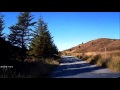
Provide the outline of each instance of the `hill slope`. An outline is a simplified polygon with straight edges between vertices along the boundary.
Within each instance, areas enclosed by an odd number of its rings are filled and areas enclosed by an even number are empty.
[[[65,50],[61,52],[72,53],[80,53],[95,52],[101,52],[105,51],[105,46],[107,51],[120,50],[120,39],[114,39],[104,38],[100,38],[98,39],[89,41],[89,42],[82,44],[76,46],[66,50]]]

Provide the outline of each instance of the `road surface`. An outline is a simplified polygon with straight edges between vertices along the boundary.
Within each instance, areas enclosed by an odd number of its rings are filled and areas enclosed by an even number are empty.
[[[106,68],[100,67],[95,65],[91,65],[87,63],[86,62],[74,57],[70,56],[64,56],[62,59],[62,61],[60,65],[55,69],[56,70],[52,72],[50,76],[52,78],[116,78],[120,77],[120,73],[116,73]]]

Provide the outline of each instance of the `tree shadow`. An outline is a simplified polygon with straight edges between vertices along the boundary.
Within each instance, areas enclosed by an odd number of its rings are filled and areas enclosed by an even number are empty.
[[[63,59],[63,60],[60,66],[57,67],[55,71],[51,74],[51,77],[54,77],[52,78],[57,77],[62,77],[76,75],[85,73],[92,72],[96,70],[106,69],[107,68],[96,66],[95,67],[87,63],[83,62],[82,61],[82,60],[77,59],[76,61],[75,59],[70,61],[70,59]],[[118,75],[114,73],[113,73],[109,73],[109,75]],[[75,62],[77,63],[74,63]],[[81,62],[83,63],[80,63]]]
[[[85,64],[87,65],[83,64],[76,64],[78,65],[74,64],[76,65],[70,65],[70,68],[69,65],[67,65],[59,66],[55,71],[53,75],[50,76],[55,77],[68,76],[80,74],[87,72],[90,72],[96,70],[104,68],[102,67],[86,67],[91,65],[89,65]]]
[[[62,58],[61,63],[71,63],[79,61],[83,61],[77,58],[72,57],[68,57],[66,58]]]

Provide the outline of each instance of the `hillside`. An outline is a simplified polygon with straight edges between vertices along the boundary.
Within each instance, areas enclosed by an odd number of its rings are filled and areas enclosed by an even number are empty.
[[[109,51],[120,50],[120,39],[114,39],[104,38],[101,38],[93,40],[86,42],[88,43],[80,44],[78,45],[69,49],[63,51],[61,52],[72,53],[80,53],[95,52],[101,52],[105,51],[105,47],[106,47],[106,51]]]

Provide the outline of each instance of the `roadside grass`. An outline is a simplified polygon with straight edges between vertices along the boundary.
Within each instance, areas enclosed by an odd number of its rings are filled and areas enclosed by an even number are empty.
[[[120,56],[112,56],[111,60],[108,64],[108,68],[109,68],[115,71],[120,73]]]
[[[99,59],[101,56],[100,55],[97,55],[93,56],[89,56],[89,59],[88,57],[87,62],[91,64],[95,64]]]
[[[46,59],[44,63],[43,60],[38,60],[37,62],[33,61],[35,62],[29,62],[25,61],[27,62],[14,61],[10,61],[9,64],[5,65],[8,66],[13,66],[13,68],[0,68],[0,78],[45,78],[49,77],[49,75],[51,72],[52,71],[56,68],[57,65],[58,67],[60,60],[60,58],[56,59]]]
[[[84,60],[89,63],[92,64],[96,64],[96,65],[108,68],[116,72],[119,72],[120,74],[120,52],[115,52],[117,53],[107,53],[107,54],[106,58],[104,54],[93,55],[87,56],[89,55],[80,56],[80,59]]]

